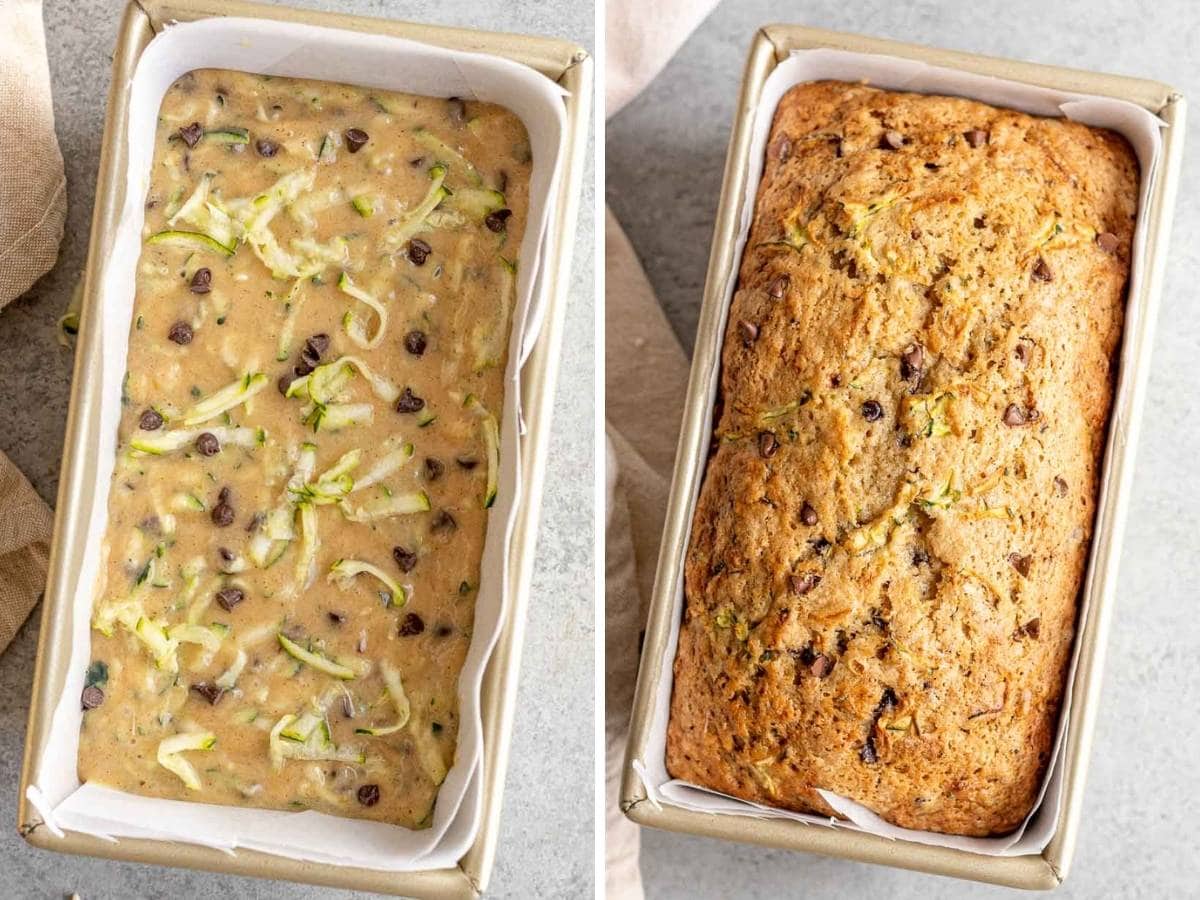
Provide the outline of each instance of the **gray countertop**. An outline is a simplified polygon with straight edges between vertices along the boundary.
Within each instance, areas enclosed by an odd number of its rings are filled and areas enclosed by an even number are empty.
[[[1193,457],[1200,435],[1200,384],[1194,375],[1200,344],[1192,294],[1200,280],[1200,212],[1193,200],[1200,185],[1200,170],[1192,163],[1200,145],[1194,112],[1189,159],[1184,167],[1129,512],[1113,626],[1078,847],[1071,875],[1057,897],[1197,897],[1200,769],[1190,757],[1200,683],[1200,620],[1195,609],[1200,563],[1194,553],[1200,533],[1200,476]],[[1172,84],[1194,100],[1200,96],[1195,50],[1200,36],[1200,8],[1181,0],[1147,4],[990,0],[899,3],[888,0],[816,0],[790,4],[759,0],[727,0],[697,31],[651,87],[609,123],[606,139],[607,201],[626,227],[674,327],[687,346],[694,336],[724,158],[745,56],[757,26],[784,21],[995,55],[1152,78]],[[649,897],[885,897],[889,900],[1013,896],[1003,889],[817,857],[648,830],[644,834],[643,868]]]
[[[594,409],[593,394],[593,176],[589,166],[575,239],[574,263],[564,340],[564,364],[560,375],[537,554],[496,868],[489,897],[591,897],[593,888],[593,815],[574,798],[590,798],[593,773],[593,666],[594,654],[592,509]],[[114,0],[45,0],[45,17],[57,130],[66,165],[71,206],[58,265],[25,296],[0,313],[0,341],[7,348],[0,375],[11,413],[8,426],[0,432],[0,448],[18,464],[46,500],[54,501],[70,380],[71,353],[58,346],[54,330],[84,263],[114,40],[123,4]],[[350,897],[346,892],[54,854],[29,848],[14,831],[15,807],[40,607],[0,661],[0,690],[9,699],[0,713],[0,816],[0,896],[8,898],[58,897],[76,890],[85,898],[214,897]],[[587,0],[540,0],[518,4],[482,3],[469,0],[291,0],[293,5],[428,22],[569,38],[591,49],[594,29],[593,5]]]

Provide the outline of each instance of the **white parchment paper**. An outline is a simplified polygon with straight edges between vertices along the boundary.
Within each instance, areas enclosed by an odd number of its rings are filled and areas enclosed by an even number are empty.
[[[265,20],[216,18],[168,27],[145,49],[134,75],[129,111],[127,193],[114,244],[100,276],[103,344],[98,470],[106,475],[92,487],[92,511],[73,610],[71,658],[64,691],[53,712],[52,739],[41,761],[42,778],[27,793],[55,835],[67,829],[107,838],[140,837],[200,844],[230,851],[242,846],[291,858],[396,871],[450,867],[466,852],[478,828],[482,797],[482,728],[479,697],[482,676],[505,614],[509,543],[519,496],[520,367],[540,328],[546,294],[539,271],[560,174],[565,127],[564,90],[534,70],[505,59],[443,49],[398,38]],[[79,782],[76,765],[81,717],[79,698],[90,653],[90,618],[107,510],[128,338],[158,109],[168,87],[181,75],[196,68],[223,68],[281,76],[310,78],[440,97],[455,96],[501,103],[520,117],[528,130],[533,155],[529,215],[523,239],[501,418],[501,466],[498,497],[489,517],[471,645],[459,680],[460,731],[456,756],[438,796],[432,827],[417,831],[381,823],[335,817],[311,811],[280,812],[147,798]]]
[[[1125,101],[1064,92],[888,56],[824,49],[795,51],[767,77],[754,117],[748,167],[748,188],[740,218],[735,257],[739,262],[748,236],[770,127],[782,94],[799,83],[820,80],[862,81],[886,89],[965,97],[1042,116],[1064,117],[1094,126],[1110,128],[1126,136],[1136,153],[1141,169],[1138,222],[1135,228],[1129,296],[1137,298],[1145,272],[1145,211],[1162,150],[1161,121],[1143,108]],[[684,602],[683,572],[674,592],[673,625],[661,662],[663,675],[657,684],[645,758],[634,762],[651,802],[716,814],[782,819],[853,830],[924,844],[949,847],[992,856],[1013,856],[1039,853],[1052,839],[1062,795],[1061,745],[1071,711],[1071,695],[1078,655],[1078,641],[1071,661],[1055,743],[1038,802],[1024,824],[1009,836],[973,838],[906,829],[891,825],[857,803],[823,790],[820,795],[847,821],[777,809],[738,799],[684,781],[671,779],[665,768],[666,733],[673,680],[673,668]],[[1127,303],[1125,333],[1133,334],[1143,312],[1137,302]],[[1075,634],[1082,632],[1091,602],[1090,591],[1083,592]],[[726,314],[736,286],[738,265],[729,271],[724,289]],[[719,376],[719,362],[706,375],[711,399],[715,399]],[[1132,379],[1121,379],[1113,409],[1122,407],[1122,394],[1132,389]],[[1131,348],[1126,340],[1122,348],[1122,369],[1130,367]],[[689,501],[689,516],[693,513],[700,486],[698,478]],[[1109,500],[1105,489],[1100,497],[1096,520]],[[1113,430],[1119,433],[1125,425],[1114,415]],[[711,405],[704,433],[712,434]],[[1085,584],[1091,583],[1091,561]],[[717,333],[724,334],[724,320]]]

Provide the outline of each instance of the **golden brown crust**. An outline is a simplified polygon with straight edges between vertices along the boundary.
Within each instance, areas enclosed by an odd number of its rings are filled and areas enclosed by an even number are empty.
[[[686,607],[675,668],[666,762],[671,775],[764,804],[831,815],[817,788],[853,799],[899,826],[967,835],[1003,834],[1020,824],[1033,804],[1052,744],[1090,537],[1129,267],[1138,180],[1137,160],[1116,134],[1061,120],[1038,118],[961,99],[888,92],[826,81],[794,87],[779,104],[723,349],[722,405],[686,560]]]

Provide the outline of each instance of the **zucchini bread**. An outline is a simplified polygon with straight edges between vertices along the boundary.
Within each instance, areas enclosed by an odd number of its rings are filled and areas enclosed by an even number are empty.
[[[765,805],[831,815],[819,789],[856,801],[900,827],[974,836],[1009,833],[1031,812],[1052,748],[1092,529],[1129,272],[1139,178],[1135,154],[1120,135],[1064,120],[1039,118],[963,99],[889,92],[855,84],[824,82],[793,87],[778,105],[726,335],[716,432],[692,527],[667,747],[671,776]]]

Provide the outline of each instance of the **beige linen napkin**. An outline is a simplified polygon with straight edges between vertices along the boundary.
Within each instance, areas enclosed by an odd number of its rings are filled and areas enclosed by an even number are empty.
[[[0,0],[0,191],[0,308],[26,291],[55,263],[63,230],[66,207],[66,186],[62,159],[56,139],[40,0]]]
[[[0,309],[29,289],[56,262],[66,209],[66,186],[61,155],[55,135],[49,76],[40,0],[0,0],[0,273]],[[0,652],[7,647],[39,598],[45,582],[52,518],[50,510],[8,458],[0,453]]]
[[[618,804],[619,786],[648,599],[653,583],[689,363],[661,310],[631,245],[610,213],[606,216],[606,447],[607,502],[605,579],[606,871],[607,900],[634,900],[643,896],[638,859],[638,828],[621,814]]]

